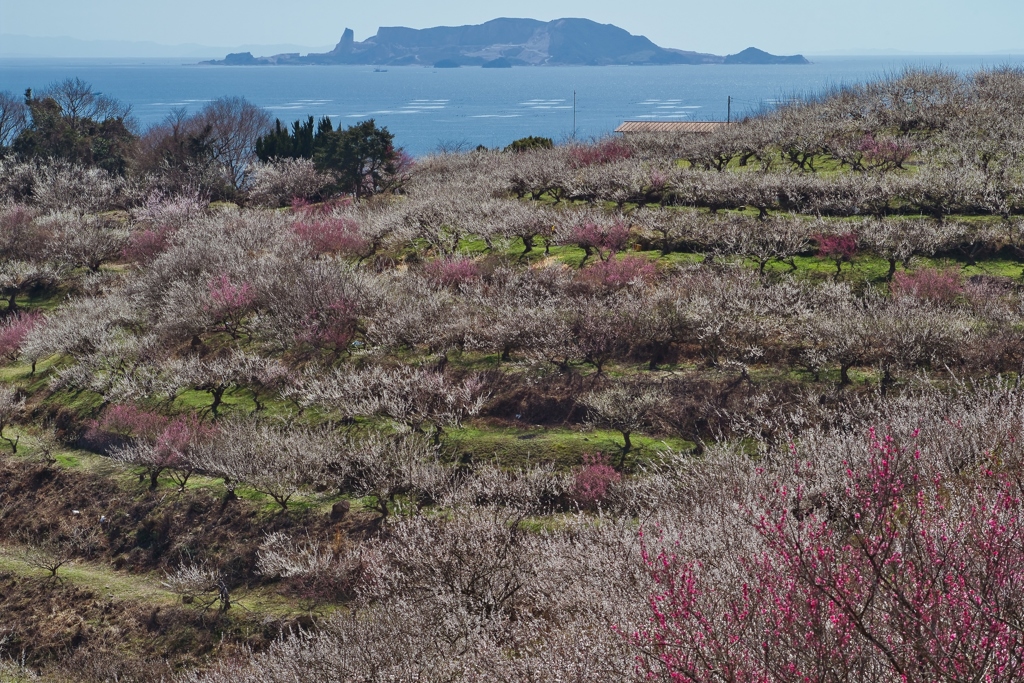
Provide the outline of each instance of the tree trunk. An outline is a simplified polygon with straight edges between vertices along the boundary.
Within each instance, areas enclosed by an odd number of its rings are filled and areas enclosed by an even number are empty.
[[[211,407],[211,412],[214,418],[216,418],[218,414],[218,410],[222,402],[222,399],[226,389],[225,387],[218,388],[209,390],[213,400]]]
[[[621,459],[620,463],[620,467],[624,466],[626,458],[628,454],[632,449],[631,436],[631,431],[621,431],[622,435],[624,439],[624,445]]]
[[[222,580],[218,582],[218,596],[220,603],[220,612],[226,612],[230,609],[231,605],[229,590],[225,582]]]
[[[880,384],[880,393],[883,398],[887,396],[888,388],[893,384],[893,378],[888,365],[883,367],[883,372]]]
[[[851,368],[851,364],[843,363],[840,368],[841,382],[841,386],[846,386],[852,384],[849,376],[849,369]]]

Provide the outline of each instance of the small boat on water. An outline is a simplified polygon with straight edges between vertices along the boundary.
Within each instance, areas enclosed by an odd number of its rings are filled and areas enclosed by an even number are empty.
[[[374,69],[374,73],[386,73],[387,71],[387,69],[383,69],[379,67],[378,67]]]

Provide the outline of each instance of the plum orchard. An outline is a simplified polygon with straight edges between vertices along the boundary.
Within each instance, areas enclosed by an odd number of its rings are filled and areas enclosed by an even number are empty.
[[[228,610],[235,587],[258,580],[290,596],[347,608],[280,638],[266,652],[217,660],[181,674],[183,681],[488,680],[523,681],[1010,681],[1024,671],[1024,620],[1020,607],[1024,320],[1024,72],[1001,68],[964,77],[943,71],[914,71],[783,107],[706,136],[628,138],[559,147],[536,145],[345,167],[351,150],[398,152],[368,126],[344,133],[308,122],[272,129],[242,101],[226,100],[145,134],[121,176],[81,165],[85,158],[8,157],[0,161],[0,357],[6,365],[0,404],[5,449],[54,428],[65,442],[102,454],[141,477],[138,496],[185,496],[200,477],[225,491],[222,511],[265,499],[268,520],[334,511],[356,517],[369,533],[269,530],[247,569],[228,567],[200,540],[165,565],[164,585],[200,605]],[[493,445],[510,432],[527,451]],[[13,109],[6,125],[35,131]],[[102,538],[88,552],[103,557]]]

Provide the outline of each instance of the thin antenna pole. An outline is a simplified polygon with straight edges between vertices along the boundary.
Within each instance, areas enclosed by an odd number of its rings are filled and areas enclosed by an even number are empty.
[[[731,96],[732,95],[728,96],[727,113],[727,123],[731,123],[731,100],[732,100]]]
[[[577,125],[576,106],[577,100],[576,91],[574,88],[573,97],[573,138],[575,141],[576,135]]]

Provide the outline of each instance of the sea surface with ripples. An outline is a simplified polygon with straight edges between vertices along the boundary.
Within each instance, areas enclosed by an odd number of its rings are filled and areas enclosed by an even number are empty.
[[[82,77],[98,90],[131,104],[140,128],[162,121],[174,108],[198,109],[207,101],[225,95],[243,95],[286,123],[307,115],[331,117],[337,127],[372,118],[395,134],[397,144],[416,156],[444,148],[498,147],[524,136],[539,135],[562,141],[574,136],[583,140],[608,134],[623,120],[726,120],[728,98],[732,96],[732,117],[741,117],[791,97],[812,94],[832,86],[861,82],[912,66],[943,67],[968,72],[981,68],[1024,64],[1023,56],[939,56],[931,57],[812,57],[812,65],[794,66],[711,65],[689,66],[528,67],[511,69],[392,67],[380,71],[371,66],[256,66],[234,67],[185,65],[168,60],[0,60],[0,89],[18,93],[68,77]]]

